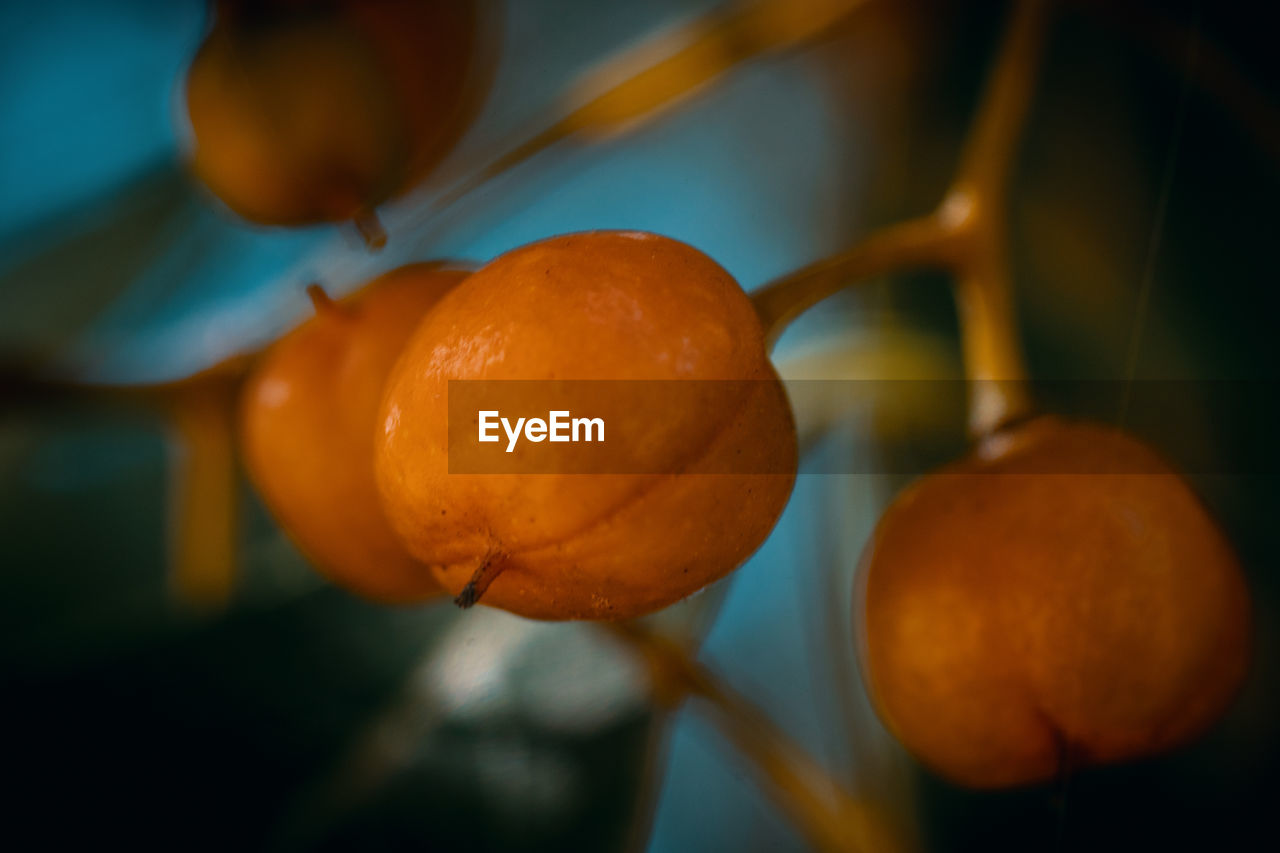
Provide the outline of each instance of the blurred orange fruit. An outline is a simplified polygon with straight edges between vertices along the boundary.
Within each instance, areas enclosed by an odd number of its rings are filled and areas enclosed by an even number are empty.
[[[394,536],[382,512],[372,472],[374,429],[384,381],[411,332],[444,294],[468,276],[466,271],[427,264],[405,266],[373,281],[348,300],[336,305],[318,297],[317,314],[274,345],[253,371],[244,390],[241,409],[241,444],[250,476],[279,523],[320,571],[338,584],[371,599],[390,602],[419,600],[442,592],[430,571],[411,557]]]
[[[1146,446],[1113,427],[1042,417],[988,438],[976,453],[908,487],[882,518],[863,556],[860,600],[856,604],[863,668],[870,695],[889,728],[927,765],[958,784],[986,788],[1048,780],[1071,768],[1154,755],[1184,742],[1206,729],[1224,710],[1245,676],[1250,640],[1248,595],[1238,563],[1226,539],[1186,483]]]
[[[192,63],[186,82],[186,101],[194,139],[192,170],[227,206],[249,220],[263,224],[295,225],[366,217],[376,206],[414,186],[442,159],[465,130],[482,89],[479,4],[462,0],[374,0],[296,3],[276,2],[223,2],[214,26]]]

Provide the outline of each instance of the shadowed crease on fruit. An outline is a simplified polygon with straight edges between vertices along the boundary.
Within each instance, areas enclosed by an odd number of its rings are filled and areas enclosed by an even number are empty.
[[[900,495],[884,515],[864,553],[855,619],[868,690],[887,724],[922,761],[951,780],[979,788],[1051,780],[1072,769],[1159,754],[1199,734],[1220,716],[1244,679],[1249,656],[1250,608],[1242,575],[1229,543],[1188,485],[1149,449],[1115,428],[1042,416],[984,438],[970,456],[920,480]]]

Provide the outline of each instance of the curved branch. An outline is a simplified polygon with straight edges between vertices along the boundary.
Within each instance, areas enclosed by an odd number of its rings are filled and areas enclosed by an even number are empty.
[[[905,269],[947,265],[949,256],[954,250],[954,234],[934,217],[930,216],[890,226],[874,233],[861,243],[848,250],[828,257],[769,283],[750,295],[764,328],[767,346],[772,347],[791,321],[821,301],[856,283]]]
[[[661,704],[676,706],[685,698],[694,698],[705,704],[711,718],[726,739],[753,764],[762,777],[769,782],[776,799],[815,848],[822,851],[889,853],[906,850],[903,841],[886,825],[881,814],[871,804],[852,795],[745,698],[717,680],[709,670],[696,662],[681,645],[633,623],[604,623],[605,627],[644,657],[652,674],[655,693]]]
[[[1049,16],[1048,0],[1014,0],[1012,15],[969,133],[955,181],[955,187],[970,189],[993,203],[1002,201],[1015,160],[1016,150],[1029,111]]]

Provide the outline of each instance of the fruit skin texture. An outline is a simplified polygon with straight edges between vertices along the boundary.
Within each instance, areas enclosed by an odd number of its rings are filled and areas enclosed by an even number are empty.
[[[1240,568],[1226,539],[1183,480],[1146,446],[1112,427],[1043,417],[992,437],[980,451],[912,485],[889,508],[862,557],[861,597],[854,607],[869,694],[889,728],[925,764],[956,783],[981,789],[1050,780],[1066,767],[1115,762],[1161,753],[1198,735],[1224,711],[1245,676],[1249,652],[1250,607]]]
[[[263,224],[296,225],[353,219],[414,186],[442,159],[463,132],[479,99],[479,15],[476,3],[445,0],[342,0],[333,3],[276,3],[224,3],[213,28],[194,59],[186,81],[187,108],[194,139],[192,170],[226,205],[246,219]]]
[[[512,251],[481,269],[448,296],[416,332],[388,381],[376,451],[377,480],[391,523],[414,556],[433,566],[443,586],[457,594],[482,564],[502,570],[480,601],[540,619],[626,619],[672,604],[734,569],[764,541],[789,498],[796,465],[795,432],[789,406],[765,352],[762,330],[750,303],[733,278],[703,253],[669,238],[634,232],[594,232],[553,238]],[[660,413],[626,406],[635,399],[622,384],[595,399],[612,431],[624,418],[653,440],[645,474],[448,474],[447,382],[451,379],[667,380],[684,379],[758,380],[738,399],[714,408],[670,406]],[[779,473],[698,473],[724,470]]]
[[[274,345],[256,367],[243,392],[240,427],[242,448],[250,477],[280,524],[319,570],[336,583],[367,598],[390,603],[422,600],[442,593],[432,574],[401,547],[382,513],[375,486],[372,466],[374,426],[384,381],[414,327],[439,299],[467,276],[467,271],[422,264],[403,267],[374,280],[349,300],[337,305],[320,305],[317,314]]]

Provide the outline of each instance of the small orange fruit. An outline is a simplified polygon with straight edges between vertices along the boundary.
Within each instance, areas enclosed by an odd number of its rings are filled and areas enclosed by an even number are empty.
[[[441,593],[432,573],[407,553],[393,534],[381,510],[373,475],[374,425],[385,379],[412,330],[447,291],[467,277],[466,271],[427,264],[405,266],[374,280],[351,298],[335,305],[316,292],[317,314],[274,345],[255,368],[244,390],[241,409],[241,445],[250,476],[277,520],[313,563],[334,582],[369,598],[389,602],[413,601]]]
[[[865,678],[873,701],[892,732],[924,763],[958,784],[987,788],[1047,780],[1069,768],[1149,756],[1169,749],[1199,734],[1223,712],[1245,675],[1249,645],[1249,602],[1242,575],[1229,543],[1184,481],[1147,447],[1114,427],[1042,417],[988,437],[975,453],[909,487],[885,513],[862,557],[861,597],[855,607]]]
[[[767,358],[760,324],[745,295],[730,275],[700,251],[662,236],[632,232],[594,232],[547,239],[509,252],[484,267],[448,295],[416,331],[388,381],[376,446],[377,479],[389,519],[412,555],[433,567],[440,582],[466,604],[482,593],[484,602],[536,619],[626,619],[667,606],[732,571],[762,543],[786,504],[793,482],[797,456],[794,426],[784,392]],[[606,440],[602,467],[587,473],[537,472],[449,473],[449,382],[453,380],[600,380],[591,400],[612,435],[630,434],[642,458],[638,473],[618,473]],[[646,408],[630,380],[748,380],[722,383],[658,382]],[[523,383],[533,407],[545,383]]]
[[[275,2],[224,2],[212,30],[193,61],[186,80],[187,107],[194,138],[192,165],[197,176],[232,209],[247,219],[263,224],[296,225],[365,217],[379,204],[415,185],[442,159],[464,131],[479,97],[480,24],[477,3],[460,0],[349,0],[327,3]]]

